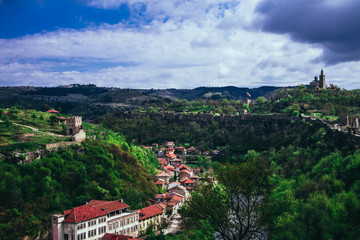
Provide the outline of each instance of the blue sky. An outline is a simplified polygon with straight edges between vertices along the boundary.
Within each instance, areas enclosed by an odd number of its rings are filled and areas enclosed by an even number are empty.
[[[128,88],[194,88],[200,86],[222,86],[257,87],[265,85],[284,86],[291,86],[309,82],[324,68],[328,81],[346,89],[360,88],[360,83],[357,79],[360,73],[360,4],[355,0],[291,0],[259,0],[245,1],[223,0],[75,0],[0,0],[0,86],[18,85],[57,86],[63,84],[77,83]]]

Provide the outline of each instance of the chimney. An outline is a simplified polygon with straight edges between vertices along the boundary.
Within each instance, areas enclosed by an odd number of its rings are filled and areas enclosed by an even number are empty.
[[[123,202],[123,199],[120,199],[120,202]]]
[[[118,235],[112,235],[111,238],[111,240],[118,240]]]

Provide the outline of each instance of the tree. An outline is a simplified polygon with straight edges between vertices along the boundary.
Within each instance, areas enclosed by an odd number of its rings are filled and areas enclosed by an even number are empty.
[[[31,116],[33,120],[33,123],[37,117],[36,113],[33,113]]]
[[[263,97],[258,97],[255,102],[256,102],[257,105],[261,105],[265,103],[266,101],[267,100]]]
[[[49,119],[49,121],[50,121],[52,125],[56,122],[57,118],[55,115],[51,115]]]
[[[264,238],[266,235],[266,229],[263,220],[263,211],[266,201],[265,201],[269,190],[268,181],[270,174],[267,164],[260,155],[253,159],[241,164],[229,164],[216,170],[217,174],[217,181],[213,185],[209,182],[202,185],[199,190],[193,194],[191,200],[187,202],[182,213],[186,224],[194,227],[201,228],[199,223],[204,220],[208,222],[218,238],[225,239],[247,239]]]

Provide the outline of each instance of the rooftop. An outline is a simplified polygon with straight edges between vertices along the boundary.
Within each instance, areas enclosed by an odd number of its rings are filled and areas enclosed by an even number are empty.
[[[148,207],[143,208],[136,211],[139,211],[139,220],[142,220],[153,217],[157,215],[163,214],[163,211],[161,207],[156,204]]]
[[[123,202],[121,201],[123,200],[107,201],[95,200],[91,200],[88,204],[88,206],[90,206],[100,210],[103,210],[109,213],[114,211],[123,209],[128,208],[129,208],[129,205]]]
[[[73,223],[77,223],[85,221],[102,216],[107,215],[107,212],[92,207],[88,205],[84,205],[82,206],[76,207],[72,209],[64,211],[64,213],[65,217],[64,222]]]

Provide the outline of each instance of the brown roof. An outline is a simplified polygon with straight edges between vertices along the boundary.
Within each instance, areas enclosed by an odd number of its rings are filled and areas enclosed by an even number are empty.
[[[139,220],[143,220],[149,218],[159,215],[163,214],[163,211],[161,207],[156,204],[155,205],[151,205],[151,206],[136,210],[139,211]]]
[[[87,204],[90,206],[100,210],[103,210],[109,213],[117,210],[126,209],[124,208],[129,208],[129,205],[121,201],[122,200],[108,201],[92,200]]]
[[[163,185],[164,183],[165,182],[161,180],[161,179],[158,180],[154,183],[157,185]]]
[[[154,176],[159,177],[171,177],[169,175],[163,172],[157,174]]]

